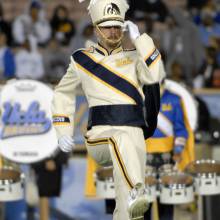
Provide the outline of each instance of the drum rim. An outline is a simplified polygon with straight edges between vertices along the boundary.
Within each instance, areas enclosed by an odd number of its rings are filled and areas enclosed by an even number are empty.
[[[104,181],[105,182],[110,182],[114,181],[113,172],[113,167],[111,166],[109,167],[102,167],[98,168],[95,172],[95,179],[102,182]],[[104,171],[107,171],[111,173],[112,170],[112,175],[100,175],[100,173],[102,174],[106,172]]]
[[[168,173],[159,178],[159,181],[160,185],[164,186],[166,188],[170,188],[181,189],[187,187],[193,186],[194,182],[194,178],[190,174],[182,172],[171,172],[169,173]],[[173,175],[177,176],[176,175],[189,177],[191,181],[190,183],[171,183],[173,184],[163,183],[165,182],[161,179],[167,176],[175,176]]]
[[[155,167],[150,165],[145,165],[145,176],[148,176],[146,175],[151,176],[152,176],[156,177],[157,175],[157,171]],[[147,169],[148,167],[149,169],[150,170]]]
[[[176,190],[181,189],[185,189],[189,187],[193,187],[193,184],[179,184],[176,183],[172,184],[161,184],[161,186],[165,187],[163,188],[172,189],[178,189]]]
[[[197,164],[203,164],[205,163],[218,164],[216,163],[220,164],[220,161],[219,160],[211,159],[203,159],[199,160],[195,160],[194,162]],[[193,163],[192,161],[191,163]]]
[[[145,186],[152,187],[152,186],[156,186],[158,183],[158,181],[156,177],[151,175],[146,176],[145,174],[145,179],[144,183],[145,181]],[[146,183],[146,178],[148,177],[152,177],[153,181],[152,179],[152,183]]]
[[[220,166],[220,160],[218,160],[207,158],[209,159],[205,159],[197,160],[193,161],[186,166],[185,171],[187,173],[194,176],[199,177],[215,177],[220,175],[220,171],[218,172],[197,172],[194,170],[192,171],[191,167],[195,165],[206,164],[210,164],[214,165],[215,164]]]
[[[9,166],[2,166],[4,167],[0,168],[0,174],[2,170],[3,171],[4,171],[8,172],[7,171],[12,173],[16,175],[15,176],[13,179],[12,177],[5,179],[1,179],[1,174],[0,177],[0,181],[2,184],[3,185],[9,185],[15,183],[20,182],[22,178],[22,174],[19,170],[14,168],[15,167]]]

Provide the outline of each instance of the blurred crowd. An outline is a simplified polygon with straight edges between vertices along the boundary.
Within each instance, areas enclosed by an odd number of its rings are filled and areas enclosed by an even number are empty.
[[[147,32],[154,40],[161,53],[166,69],[168,77],[178,82],[183,83],[192,88],[220,88],[220,2],[215,0],[129,0],[130,8],[127,19],[134,21],[139,27],[142,32]],[[27,6],[24,4],[24,12],[10,20],[6,20],[4,16],[7,12],[4,8],[4,2],[0,3],[0,81],[4,81],[12,78],[25,79],[32,79],[52,83],[57,83],[66,71],[70,56],[76,49],[84,47],[95,41],[92,25],[88,17],[82,17],[80,21],[75,21],[71,16],[71,11],[61,1],[55,7],[51,16],[47,16],[45,4],[51,4],[48,1],[30,0]],[[128,42],[124,41],[124,47],[132,47],[128,38]]]

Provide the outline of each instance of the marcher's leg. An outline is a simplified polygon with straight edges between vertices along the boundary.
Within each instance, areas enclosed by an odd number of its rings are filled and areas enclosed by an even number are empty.
[[[129,220],[129,214],[127,210],[128,209],[127,198],[128,200],[129,190],[127,186],[125,186],[124,180],[121,175],[118,167],[115,167],[113,173],[114,174],[115,190],[116,197],[115,198],[116,202],[116,206],[113,215],[113,220]]]
[[[133,188],[135,185],[140,184],[144,184],[145,168],[146,155],[144,138],[143,137],[142,130],[137,128],[128,128],[127,131],[123,130],[124,131],[120,130],[116,131],[113,136],[110,140],[111,150],[113,163],[117,164],[120,169],[122,177],[124,178],[125,182],[129,188]]]
[[[128,208],[131,207],[131,212],[140,212],[142,217],[147,208],[147,201],[143,194],[145,170],[146,155],[145,142],[142,129],[138,128],[130,127],[121,127],[119,128],[102,126],[104,127],[96,127],[87,133],[87,139],[86,143],[88,152],[100,165],[104,166],[108,165],[109,161],[113,162],[114,170],[114,178],[116,194],[116,208],[114,212],[114,220],[129,220],[129,215]],[[139,186],[138,194],[130,201],[131,206],[128,205],[129,201],[128,201],[131,190],[137,191],[135,187]]]
[[[113,173],[114,175],[115,189],[116,199],[115,197],[116,203],[116,207],[114,211],[113,218],[115,220],[125,220],[136,219],[136,218],[130,218],[128,210],[128,200],[130,192],[130,190],[125,184],[125,182],[120,173],[119,167],[116,166]],[[137,218],[137,220],[141,220],[143,219],[143,215],[136,215],[140,218]]]
[[[129,219],[129,213],[134,217],[143,217],[144,212],[147,208],[147,202],[144,196],[144,171],[146,155],[145,152],[145,144],[142,131],[140,129],[132,128],[134,129],[122,130],[118,130],[113,136],[110,140],[110,151],[112,155],[113,164],[114,168],[114,172],[116,195],[116,209],[114,213],[114,219],[121,220]]]

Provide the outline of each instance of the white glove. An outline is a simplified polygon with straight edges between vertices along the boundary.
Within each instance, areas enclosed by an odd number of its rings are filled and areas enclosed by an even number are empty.
[[[62,151],[66,153],[68,153],[72,151],[75,146],[74,140],[73,137],[69,136],[70,135],[67,135],[60,137],[58,141],[58,145],[61,151]]]
[[[136,40],[140,35],[139,29],[137,25],[132,22],[128,20],[129,21],[125,21],[124,24],[124,30],[128,30],[129,31],[129,35],[132,41]]]

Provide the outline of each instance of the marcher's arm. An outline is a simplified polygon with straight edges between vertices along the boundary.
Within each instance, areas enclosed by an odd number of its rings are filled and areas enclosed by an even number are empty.
[[[73,136],[74,130],[74,123],[75,103],[76,89],[80,82],[80,78],[77,72],[73,58],[71,56],[71,61],[68,68],[66,73],[55,89],[52,104],[52,108],[53,122],[57,135],[58,139],[63,136],[67,135],[68,136]]]
[[[128,32],[131,39],[136,48],[139,58],[137,64],[137,71],[138,77],[140,81],[143,85],[154,84],[160,82],[161,78],[160,73],[161,75],[161,70],[160,72],[161,66],[161,57],[160,53],[155,46],[153,41],[151,37],[145,33],[141,35],[140,34],[139,30],[137,25],[130,21],[126,21],[124,25],[124,29],[129,31]]]
[[[176,103],[175,107],[175,111],[174,128],[174,134],[175,136],[173,154],[174,152],[174,160],[175,158],[178,160],[180,159],[178,158],[181,154],[185,147],[188,136],[188,131],[187,131],[184,119],[183,105],[181,99]]]
[[[151,37],[145,33],[146,34],[143,34],[134,41],[135,46],[137,50],[137,52],[139,56],[139,62],[137,63],[137,67],[139,78],[142,84],[146,85],[151,84],[159,83],[162,77],[160,74],[161,74],[161,57],[160,53],[155,46],[153,41]]]

